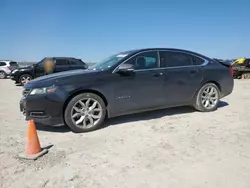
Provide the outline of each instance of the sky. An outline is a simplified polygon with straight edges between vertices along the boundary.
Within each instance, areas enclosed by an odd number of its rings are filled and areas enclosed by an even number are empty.
[[[118,52],[141,48],[149,48],[158,47],[175,48],[191,50],[213,58],[224,58],[222,59],[245,57],[250,57],[250,0],[168,0],[39,0],[0,0],[0,59],[7,59],[19,61],[38,61],[44,57],[49,56],[67,56],[80,58],[87,62],[88,61],[96,62],[113,54]]]

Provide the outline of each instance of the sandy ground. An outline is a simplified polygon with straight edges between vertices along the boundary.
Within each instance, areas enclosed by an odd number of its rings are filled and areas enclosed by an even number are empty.
[[[189,108],[177,108],[116,118],[108,121],[107,127],[91,133],[75,134],[66,128],[54,128],[38,127],[39,138],[42,146],[54,145],[50,148],[49,153],[36,161],[25,161],[18,159],[17,155],[25,151],[25,140],[27,129],[27,124],[19,111],[18,103],[21,95],[22,87],[15,86],[11,80],[0,80],[0,168],[1,172],[0,179],[0,187],[27,188],[49,187],[58,188],[82,188],[86,187],[93,188],[111,188],[115,187],[122,188],[198,188],[250,188],[250,81],[236,80],[233,93],[222,100],[220,107],[217,111],[209,113],[202,113],[196,112]]]

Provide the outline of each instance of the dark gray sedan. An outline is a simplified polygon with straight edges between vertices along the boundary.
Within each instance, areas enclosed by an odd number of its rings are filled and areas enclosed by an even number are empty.
[[[177,106],[189,105],[202,112],[207,112],[216,110],[220,99],[230,94],[233,90],[234,82],[233,80],[232,69],[229,64],[217,61],[200,54],[186,50],[163,48],[151,48],[128,51],[115,54],[101,62],[94,65],[86,70],[82,70],[68,71],[40,77],[29,82],[24,87],[23,97],[20,102],[21,111],[24,111],[27,120],[32,119],[43,124],[52,126],[65,124],[71,128],[74,132],[85,132],[97,129],[101,126],[106,118],[152,110]]]

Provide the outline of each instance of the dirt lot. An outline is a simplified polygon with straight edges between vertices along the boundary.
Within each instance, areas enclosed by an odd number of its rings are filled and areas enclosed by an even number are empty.
[[[40,140],[42,146],[53,145],[48,154],[34,162],[19,160],[16,155],[24,152],[25,146],[25,138],[27,130],[27,124],[19,111],[18,103],[21,95],[22,87],[15,86],[11,80],[0,80],[0,167],[1,171],[0,182],[1,187],[26,188],[50,187],[57,188],[68,188],[72,187],[79,188],[87,187],[96,188],[111,188],[115,187],[124,188],[167,188],[250,188],[250,81],[236,80],[234,92],[229,96],[222,100],[220,107],[216,112],[206,113],[195,112],[189,108],[177,108],[111,119],[107,123],[107,127],[94,132],[82,134],[74,134],[66,128],[55,128],[37,127]]]

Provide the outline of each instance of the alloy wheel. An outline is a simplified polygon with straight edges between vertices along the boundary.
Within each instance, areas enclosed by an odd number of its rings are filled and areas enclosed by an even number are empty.
[[[78,100],[74,105],[71,111],[71,118],[75,125],[80,128],[90,128],[96,125],[100,120],[102,116],[103,111],[102,110],[101,104],[96,100],[92,98],[87,98],[79,100]]]
[[[0,79],[4,79],[5,77],[5,73],[4,72],[0,72]]]
[[[24,84],[30,81],[31,79],[31,77],[29,76],[23,76],[21,79],[21,83]]]
[[[215,108],[213,107],[217,105],[219,99],[219,95],[218,91],[215,87],[211,86],[207,86],[203,91],[201,96],[201,100],[203,107],[207,109],[210,109]]]

